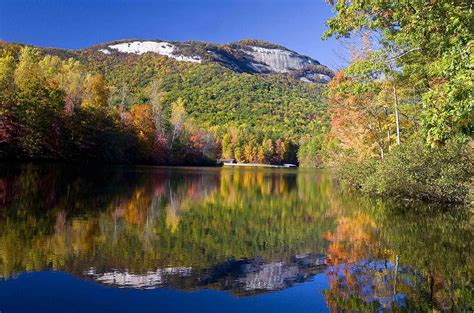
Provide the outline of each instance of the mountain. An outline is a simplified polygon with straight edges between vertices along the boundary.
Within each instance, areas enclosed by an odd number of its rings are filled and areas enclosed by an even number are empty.
[[[146,289],[153,289],[165,287],[171,287],[183,290],[212,289],[229,291],[232,295],[247,296],[289,288],[296,283],[300,283],[310,280],[314,275],[322,273],[326,269],[325,256],[313,254],[303,254],[294,256],[285,261],[266,261],[260,258],[239,260],[233,258],[209,268],[177,267],[171,267],[161,268],[143,273],[134,273],[127,270],[122,271],[115,269],[101,272],[93,267],[76,275],[82,278],[94,281],[101,284],[117,288]]]
[[[224,44],[217,44],[199,41],[192,41],[182,42],[174,41],[129,39],[131,40],[121,40],[103,43],[79,50],[70,50],[58,48],[38,48],[49,54],[61,56],[65,58],[71,58],[87,59],[91,57],[107,56],[111,58],[119,58],[127,56],[138,56],[148,53],[164,56],[177,61],[204,64],[218,64],[238,73],[258,74],[265,76],[272,74],[283,74],[304,82],[327,83],[333,76],[333,72],[327,67],[310,57],[298,53],[282,46],[260,40],[245,40]]]
[[[218,44],[196,41],[181,42],[173,41],[131,39],[108,42],[77,50],[71,50],[56,48],[38,48],[44,56],[55,55],[64,60],[71,58],[79,61],[91,72],[101,72],[109,82],[110,92],[109,102],[114,106],[129,106],[150,101],[152,82],[159,78],[161,82],[162,100],[165,110],[170,108],[171,103],[179,98],[185,99],[186,109],[192,118],[205,128],[216,127],[224,128],[245,126],[252,134],[254,127],[272,137],[285,137],[297,142],[302,134],[307,134],[308,124],[324,113],[325,107],[322,103],[322,88],[334,76],[331,70],[310,57],[299,54],[282,46],[259,40],[242,40],[234,43]]]
[[[215,44],[195,41],[183,42],[152,40],[121,40],[77,50],[37,47],[14,43],[0,42],[0,64],[6,64],[8,88],[0,92],[8,96],[10,108],[4,126],[24,123],[23,128],[28,129],[41,126],[32,123],[42,117],[45,125],[56,122],[63,127],[75,127],[79,129],[57,130],[63,139],[49,139],[48,127],[43,127],[35,133],[35,149],[31,150],[28,141],[22,139],[26,132],[16,133],[13,125],[8,133],[9,138],[17,138],[0,146],[0,157],[21,158],[25,155],[29,158],[72,159],[81,157],[87,152],[87,158],[125,162],[140,162],[153,159],[150,146],[154,146],[157,126],[164,139],[161,150],[166,163],[185,163],[197,160],[196,155],[181,151],[208,150],[209,142],[216,143],[212,158],[234,158],[242,162],[295,163],[299,146],[323,131],[327,123],[326,104],[323,91],[333,74],[331,70],[310,57],[301,55],[284,47],[263,41],[247,40],[225,44]],[[173,108],[184,113],[181,118],[186,121],[184,129],[180,127],[180,139],[174,135]],[[45,113],[39,103],[49,103],[54,112]],[[101,117],[90,108],[100,108],[109,114]],[[79,140],[75,132],[79,132],[84,136]],[[39,117],[29,118],[30,111]],[[15,103],[25,111],[17,111]],[[131,132],[133,140],[127,137],[127,132]],[[93,130],[81,125],[92,125]],[[177,139],[181,144],[170,144]],[[133,151],[139,149],[140,157]],[[109,133],[113,124],[114,134]],[[200,143],[191,143],[198,138]],[[132,119],[145,119],[139,122]],[[40,90],[28,90],[34,87]],[[207,156],[208,152],[199,153]]]
[[[99,52],[108,55],[131,54],[140,55],[148,52],[166,56],[173,59],[184,62],[205,63],[217,63],[237,72],[266,75],[274,73],[289,74],[298,79],[308,82],[328,82],[332,76],[332,71],[312,58],[300,54],[284,47],[260,40],[242,40],[237,42],[225,44],[217,44],[195,41],[184,42],[153,40],[123,40],[102,44],[85,49],[88,52]]]

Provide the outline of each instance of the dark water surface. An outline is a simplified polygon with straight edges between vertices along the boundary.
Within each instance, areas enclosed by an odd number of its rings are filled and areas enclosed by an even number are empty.
[[[0,165],[0,313],[23,312],[291,312],[468,311],[474,310],[473,282],[474,258],[472,252],[473,227],[472,216],[468,208],[430,207],[405,201],[394,203],[368,199],[348,193],[332,182],[329,173],[321,171],[262,169],[122,167],[106,168],[62,166]]]

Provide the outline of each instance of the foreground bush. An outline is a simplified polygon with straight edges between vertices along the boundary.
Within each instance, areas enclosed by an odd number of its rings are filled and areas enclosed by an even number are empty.
[[[412,141],[393,149],[383,161],[371,161],[357,162],[351,161],[341,164],[338,173],[341,180],[367,193],[385,196],[418,199],[433,202],[468,202],[469,183],[473,173],[472,159],[469,150],[469,146],[453,142],[448,143],[442,147],[432,148],[419,141]]]

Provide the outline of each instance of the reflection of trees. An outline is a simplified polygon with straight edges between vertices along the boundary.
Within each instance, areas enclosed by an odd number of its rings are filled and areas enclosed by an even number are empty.
[[[207,267],[224,262],[230,257],[244,259],[259,256],[271,260],[289,259],[297,253],[324,252],[324,243],[322,232],[330,227],[332,221],[322,218],[325,209],[324,198],[317,190],[311,189],[313,175],[298,176],[283,172],[253,171],[186,170],[154,169],[130,170],[126,168],[110,171],[106,169],[87,171],[80,169],[76,171],[56,167],[44,168],[25,166],[18,168],[1,168],[0,175],[6,186],[5,204],[1,207],[0,236],[0,264],[2,275],[7,277],[18,272],[51,268],[80,273],[93,266],[98,272],[112,269],[125,269],[139,274],[158,267],[179,266]]]
[[[184,249],[176,251],[175,259],[186,258],[187,262],[192,259],[201,263],[208,263],[221,262],[227,257],[246,258],[252,256],[261,256],[267,258],[277,258],[287,257],[303,252],[324,252],[324,242],[322,238],[322,231],[330,226],[331,221],[321,218],[323,211],[323,204],[313,205],[313,201],[304,195],[297,193],[299,186],[294,175],[264,171],[238,171],[223,171],[220,176],[220,185],[219,192],[201,202],[193,204],[192,209],[187,210],[182,219],[174,238],[174,242],[184,243]]]
[[[447,211],[412,203],[403,208],[399,204],[376,202],[348,196],[340,196],[333,199],[330,210],[336,217],[337,225],[335,229],[327,233],[326,237],[330,242],[328,249],[328,262],[330,266],[327,273],[331,288],[326,291],[326,300],[332,311],[376,311],[382,309],[420,311],[439,310],[471,310],[473,297],[470,279],[473,273],[472,262],[472,227],[470,223],[469,212],[464,208],[457,208]]]
[[[471,214],[463,208],[449,211],[410,204],[403,208],[379,201],[372,201],[341,192],[331,184],[328,175],[311,172],[253,170],[207,169],[185,170],[160,168],[72,170],[56,166],[46,167],[23,166],[0,169],[0,275],[8,277],[20,272],[54,268],[80,275],[92,268],[96,276],[106,280],[109,275],[128,273],[139,280],[155,279],[176,280],[176,284],[184,288],[196,287],[196,280],[216,288],[233,288],[238,285],[282,289],[315,273],[315,263],[321,270],[322,254],[326,254],[327,272],[330,287],[325,293],[328,305],[334,311],[372,311],[381,308],[417,311],[442,310],[469,310],[473,299],[472,281],[473,271]],[[186,278],[179,283],[172,274],[185,268]],[[300,263],[314,258],[310,266]]]
[[[384,230],[384,237],[394,251],[399,251],[401,261],[404,265],[416,270],[416,276],[423,278],[423,284],[409,290],[409,299],[419,299],[425,302],[423,309],[429,309],[448,310],[454,308],[465,310],[474,309],[474,291],[472,285],[472,279],[474,272],[473,245],[473,230],[471,222],[471,214],[468,209],[462,207],[449,209],[432,206],[418,206],[408,205],[404,207],[387,206],[384,214],[379,217],[380,223]],[[415,305],[414,300],[410,304]]]

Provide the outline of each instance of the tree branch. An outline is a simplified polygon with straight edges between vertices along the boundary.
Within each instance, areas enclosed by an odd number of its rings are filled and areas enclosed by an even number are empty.
[[[388,60],[391,61],[392,61],[402,57],[407,54],[413,52],[421,50],[421,48],[419,47],[415,48],[413,48],[409,50],[405,51],[401,53],[396,56],[395,56]]]

